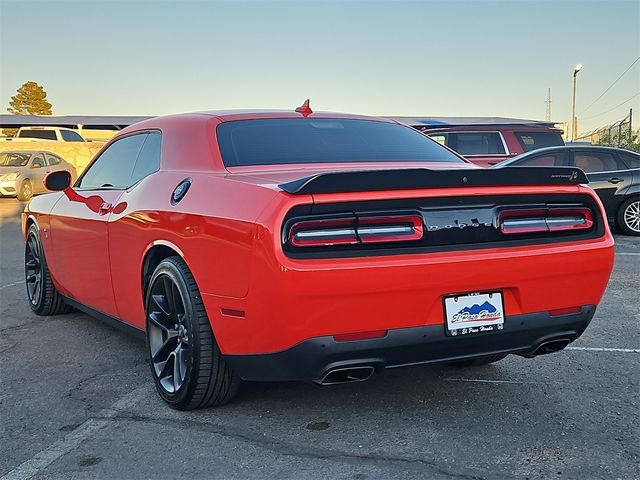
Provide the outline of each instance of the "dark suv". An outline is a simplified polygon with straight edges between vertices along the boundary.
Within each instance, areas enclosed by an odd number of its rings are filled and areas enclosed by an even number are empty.
[[[469,117],[455,118],[451,117],[427,118],[403,117],[391,117],[392,119],[411,126],[425,133],[435,140],[457,152],[468,160],[483,167],[489,167],[520,154],[540,148],[565,145],[562,138],[562,130],[555,128],[554,124],[550,122],[504,118]]]
[[[547,148],[524,154],[500,164],[494,168],[506,166],[565,166],[578,167],[586,173],[589,180],[589,186],[593,188],[602,201],[610,222],[624,233],[632,235],[640,235],[640,154],[623,149],[588,145],[584,146],[570,145],[571,146]]]

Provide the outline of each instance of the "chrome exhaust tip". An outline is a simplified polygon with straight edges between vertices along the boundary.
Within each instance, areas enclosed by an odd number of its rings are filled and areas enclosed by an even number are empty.
[[[368,380],[376,370],[373,366],[358,366],[356,367],[345,367],[333,369],[326,373],[320,380],[316,381],[319,385],[333,385],[347,383],[362,382]]]
[[[534,354],[535,356],[553,353],[563,350],[571,341],[570,339],[563,338],[565,339],[558,339],[544,342],[535,350]]]

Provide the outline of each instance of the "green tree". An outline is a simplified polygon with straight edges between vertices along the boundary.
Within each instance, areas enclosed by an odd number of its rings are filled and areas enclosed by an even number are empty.
[[[31,81],[27,81],[17,89],[17,93],[11,99],[7,111],[12,114],[25,114],[48,115],[52,115],[52,104],[46,100],[47,94],[43,87],[35,82]],[[17,129],[6,129],[2,132],[8,136],[15,136]]]

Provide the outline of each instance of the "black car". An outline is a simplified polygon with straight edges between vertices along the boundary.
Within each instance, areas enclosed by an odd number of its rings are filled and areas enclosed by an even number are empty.
[[[631,235],[640,235],[640,154],[623,149],[607,147],[575,145],[571,146],[548,147],[525,153],[495,165],[492,169],[507,166],[565,166],[578,167],[586,173],[591,186],[602,200],[610,223],[616,226],[621,232]]]

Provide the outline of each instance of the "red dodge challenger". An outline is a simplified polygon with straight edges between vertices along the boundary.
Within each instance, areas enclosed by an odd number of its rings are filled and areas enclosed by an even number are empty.
[[[72,187],[66,172],[51,173],[45,181],[53,193],[34,198],[24,212],[26,286],[31,309],[40,316],[62,313],[73,307],[146,337],[153,380],[161,397],[174,408],[193,409],[226,403],[236,394],[241,381],[307,381],[325,385],[366,380],[381,369],[435,362],[475,365],[494,362],[512,353],[528,357],[559,351],[582,334],[592,318],[609,280],[615,247],[600,203],[580,169],[547,167],[479,169],[416,130],[389,120],[360,116],[311,112],[307,103],[295,111],[205,112],[151,119],[126,128],[104,147]]]

